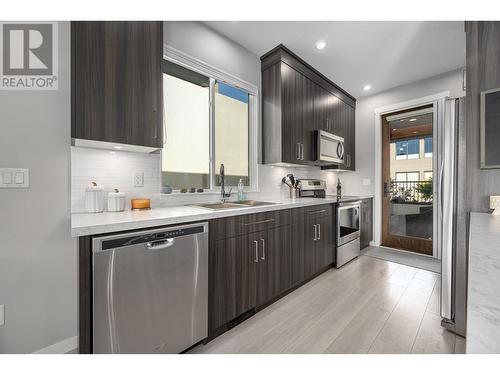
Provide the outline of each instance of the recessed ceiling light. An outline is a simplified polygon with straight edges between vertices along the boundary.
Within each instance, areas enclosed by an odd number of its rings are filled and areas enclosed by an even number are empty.
[[[327,46],[327,42],[325,40],[321,40],[316,42],[316,47],[318,50],[322,50]]]
[[[121,146],[114,146],[113,148],[117,150],[120,150],[124,148]]]
[[[367,91],[371,89],[371,86],[369,85],[365,85],[363,88],[364,91]]]
[[[414,131],[413,134],[417,134],[418,132],[419,131]]]
[[[417,119],[415,118],[413,118],[408,121],[412,122],[417,121]]]
[[[406,119],[401,119],[400,122],[404,122],[405,120]]]

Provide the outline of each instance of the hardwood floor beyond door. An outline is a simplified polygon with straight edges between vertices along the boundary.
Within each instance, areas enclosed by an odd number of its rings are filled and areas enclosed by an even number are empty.
[[[439,303],[440,274],[365,256],[361,256],[340,269],[331,269],[207,344],[195,347],[190,353],[368,353],[461,353],[464,347],[463,339],[440,327]]]

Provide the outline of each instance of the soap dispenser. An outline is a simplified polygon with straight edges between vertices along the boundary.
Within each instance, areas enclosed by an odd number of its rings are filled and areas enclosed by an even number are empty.
[[[243,179],[240,178],[238,185],[238,201],[242,201],[245,200],[245,196],[244,187]]]

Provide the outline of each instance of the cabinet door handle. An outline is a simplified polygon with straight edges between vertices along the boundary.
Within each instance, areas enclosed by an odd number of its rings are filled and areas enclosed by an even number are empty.
[[[300,160],[300,143],[296,143],[296,159],[299,160]]]
[[[256,240],[254,240],[255,248],[255,257],[254,262],[257,263],[258,263],[259,259],[258,254],[258,241]]]
[[[265,240],[263,239],[261,239],[262,243],[262,255],[261,259],[264,260],[265,260]]]
[[[301,148],[300,146],[301,151],[301,155],[300,160],[304,160],[304,148],[303,143],[300,144]]]
[[[156,139],[158,138],[158,125],[155,120],[156,120],[156,109],[154,109],[152,113],[153,117],[153,122],[152,120],[154,127],[154,133],[153,138]]]
[[[313,225],[314,231],[314,236],[313,240],[316,241],[317,239],[317,228],[316,224]]]
[[[318,230],[318,238],[316,239],[320,240],[321,238],[321,225],[319,224],[317,224]]]

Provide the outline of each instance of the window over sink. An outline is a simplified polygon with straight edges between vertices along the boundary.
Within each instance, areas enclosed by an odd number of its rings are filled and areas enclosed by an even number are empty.
[[[162,186],[170,186],[174,192],[182,189],[201,188],[205,191],[217,191],[220,184],[219,171],[221,163],[225,165],[226,186],[237,186],[240,178],[250,190],[256,190],[256,168],[257,120],[257,89],[242,87],[236,82],[231,82],[231,77],[221,77],[217,70],[209,67],[204,71],[198,64],[196,69],[177,61],[163,60],[164,98],[165,143],[162,153]]]

